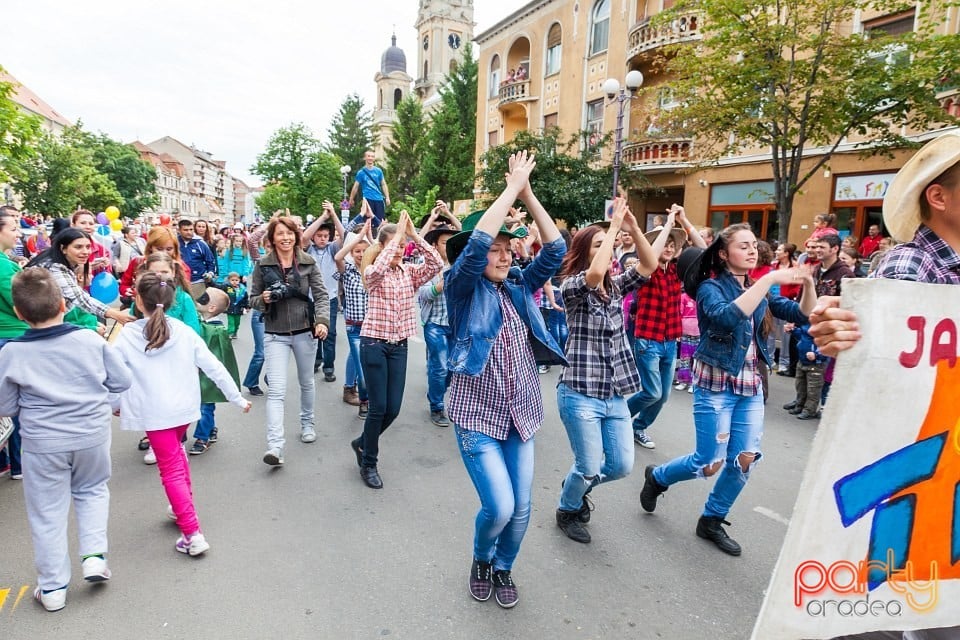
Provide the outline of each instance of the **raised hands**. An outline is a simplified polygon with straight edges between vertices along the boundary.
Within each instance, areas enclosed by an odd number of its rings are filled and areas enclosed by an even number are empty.
[[[509,171],[507,175],[507,184],[519,188],[521,194],[529,189],[529,179],[532,172],[536,165],[535,156],[524,150],[511,155],[508,161]]]

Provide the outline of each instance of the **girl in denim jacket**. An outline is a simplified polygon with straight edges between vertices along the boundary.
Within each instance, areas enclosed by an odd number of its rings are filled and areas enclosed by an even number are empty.
[[[816,303],[816,294],[811,268],[795,268],[770,271],[753,283],[747,274],[757,266],[757,240],[749,224],[737,224],[726,228],[681,277],[688,294],[696,297],[701,336],[692,365],[693,407],[696,436],[696,451],[659,466],[649,465],[645,471],[645,481],[640,498],[642,509],[653,513],[659,495],[678,482],[717,475],[717,480],[708,498],[696,529],[697,535],[714,543],[723,552],[736,556],[741,554],[740,545],[728,536],[722,526],[732,505],[746,484],[753,465],[762,455],[760,451],[764,413],[762,381],[758,367],[760,361],[770,364],[765,338],[774,317],[802,324]],[[773,285],[796,284],[802,282],[803,288],[800,304],[768,293]]]

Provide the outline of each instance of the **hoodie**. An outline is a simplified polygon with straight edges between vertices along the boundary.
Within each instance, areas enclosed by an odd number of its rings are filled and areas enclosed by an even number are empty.
[[[115,345],[132,372],[133,382],[129,389],[119,396],[121,428],[125,430],[144,431],[160,430],[184,425],[199,419],[201,399],[198,368],[202,370],[224,394],[228,401],[241,408],[246,408],[246,402],[226,368],[217,360],[194,330],[178,320],[166,317],[171,334],[166,344],[146,352],[147,340],[143,333],[147,320],[141,320],[125,325],[121,331]]]

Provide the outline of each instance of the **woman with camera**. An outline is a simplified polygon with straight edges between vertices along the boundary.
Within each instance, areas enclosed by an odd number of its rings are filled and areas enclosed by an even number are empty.
[[[301,232],[295,220],[289,217],[276,217],[269,224],[265,236],[272,250],[260,260],[252,275],[250,298],[253,308],[261,311],[264,324],[264,353],[266,373],[269,383],[267,398],[267,437],[268,447],[263,459],[266,464],[276,466],[283,464],[284,432],[284,405],[287,371],[290,352],[294,355],[300,387],[300,408],[301,442],[315,443],[314,414],[315,395],[313,366],[316,349],[316,338],[325,339],[330,322],[328,294],[324,286],[321,272],[314,259],[301,249]]]

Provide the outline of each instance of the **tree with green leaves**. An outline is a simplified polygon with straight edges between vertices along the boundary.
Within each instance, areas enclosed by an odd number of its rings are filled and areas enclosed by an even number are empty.
[[[319,214],[323,199],[336,200],[341,191],[338,159],[323,150],[320,141],[315,138],[311,130],[302,123],[294,123],[276,130],[267,142],[266,149],[257,156],[256,163],[250,171],[262,178],[267,185],[266,191],[257,198],[258,208],[265,213],[288,207],[294,215]]]
[[[508,170],[508,160],[511,154],[523,150],[535,153],[537,165],[531,177],[531,185],[538,198],[553,218],[563,220],[569,225],[593,222],[602,219],[605,201],[612,196],[612,168],[608,166],[596,166],[590,158],[582,156],[579,150],[582,133],[578,132],[565,141],[561,141],[561,131],[556,128],[550,128],[540,134],[526,130],[518,132],[512,141],[488,149],[481,157],[482,170],[480,176],[483,189],[492,196],[501,192],[505,186],[505,175]],[[633,176],[623,175],[622,183],[626,183]]]
[[[397,116],[393,127],[392,140],[386,150],[386,176],[391,194],[399,200],[414,196],[416,192],[416,182],[420,172],[421,157],[425,139],[425,126],[421,102],[414,96],[410,95],[402,100],[397,107]]]
[[[441,103],[431,117],[429,129],[423,150],[420,175],[416,191],[423,192],[433,186],[439,186],[440,197],[447,200],[463,199],[472,197],[475,179],[473,158],[476,133],[477,84],[478,66],[472,55],[472,46],[467,42],[463,56],[463,61],[452,74],[448,75],[440,91]]]
[[[355,93],[346,97],[341,104],[337,114],[333,118],[328,132],[329,142],[326,146],[326,151],[334,155],[343,163],[351,167],[351,172],[347,178],[352,181],[358,170],[364,166],[364,152],[373,146],[372,115],[365,107],[363,100]]]
[[[94,166],[112,181],[121,197],[120,201],[113,204],[119,207],[124,216],[136,217],[146,210],[156,207],[159,203],[159,197],[156,190],[156,169],[152,164],[144,160],[132,146],[115,141],[105,134],[95,134],[81,132],[81,143],[91,152]]]
[[[40,117],[26,114],[11,97],[14,90],[13,85],[9,82],[0,81],[0,182],[8,181],[19,172],[21,164],[33,156],[34,152],[34,143],[40,135]]]
[[[703,42],[666,47],[659,61],[679,102],[662,128],[695,138],[698,161],[706,163],[759,146],[769,149],[774,181],[773,197],[779,215],[779,240],[785,242],[795,197],[810,178],[818,173],[843,143],[864,140],[858,147],[865,154],[885,153],[892,149],[913,146],[902,131],[936,129],[938,124],[957,121],[943,112],[936,94],[955,82],[960,64],[960,36],[940,34],[944,8],[939,5],[917,4],[918,17],[904,16],[907,32],[881,27],[853,32],[861,11],[894,16],[915,6],[894,0],[734,0],[682,0],[655,18],[654,26],[668,28],[695,10]],[[803,162],[812,149],[816,162]]]
[[[92,149],[84,144],[85,133],[77,127],[67,127],[59,138],[49,133],[43,133],[35,143],[35,151],[32,156],[22,162],[13,181],[14,187],[21,196],[25,207],[32,212],[62,216],[67,215],[81,207],[94,211],[102,211],[108,206],[122,203],[123,199],[115,184],[108,176],[99,171],[94,160]]]

